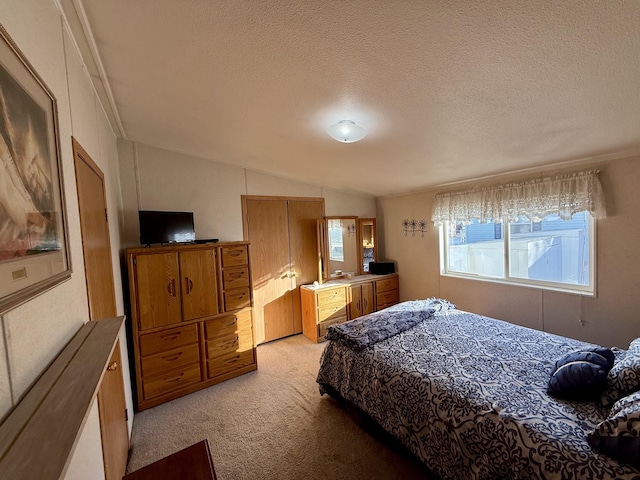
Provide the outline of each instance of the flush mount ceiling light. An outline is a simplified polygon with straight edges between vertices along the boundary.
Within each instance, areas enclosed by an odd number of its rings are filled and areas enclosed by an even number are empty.
[[[327,129],[327,133],[334,139],[343,143],[352,143],[363,139],[366,135],[366,130],[351,120],[342,120]]]

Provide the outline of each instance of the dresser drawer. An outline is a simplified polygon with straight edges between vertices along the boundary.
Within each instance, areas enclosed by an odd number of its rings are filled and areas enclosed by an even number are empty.
[[[344,317],[337,317],[319,324],[318,323],[317,329],[318,327],[318,335],[319,337],[323,337],[326,335],[328,327],[332,325],[343,323],[347,321],[347,317],[346,316]]]
[[[157,396],[185,387],[185,386],[200,382],[201,378],[200,367],[199,363],[180,369],[174,370],[162,374],[149,377],[142,377],[144,398],[147,399]]]
[[[139,340],[141,357],[167,351],[185,345],[198,342],[198,333],[197,324],[193,324],[165,330],[159,332],[150,334],[142,335]]]
[[[222,263],[222,267],[225,268],[237,266],[248,265],[248,260],[247,245],[239,245],[241,246],[227,247],[222,247],[221,251]]]
[[[250,300],[251,300],[249,288],[245,288],[236,290],[229,291],[225,291],[224,294],[225,311],[230,311],[243,308],[250,306]]]
[[[395,304],[399,302],[399,297],[398,290],[394,290],[385,292],[378,293],[376,297],[376,304],[377,310],[383,309]]]
[[[207,361],[208,377],[212,378],[232,372],[246,366],[252,365],[254,362],[254,354],[253,349],[224,356]]]
[[[192,344],[165,352],[144,357],[141,358],[142,374],[144,377],[163,372],[184,366],[193,363],[199,362],[199,344]]]
[[[249,329],[244,331],[240,331],[235,334],[207,341],[207,358],[211,359],[231,354],[245,352],[253,348],[252,332]]]
[[[225,269],[223,272],[223,290],[232,289],[236,288],[249,287],[249,267],[241,267],[243,268]]]
[[[398,290],[398,278],[399,277],[395,276],[387,279],[376,280],[375,285],[376,293],[379,293],[392,290]]]
[[[240,331],[251,331],[252,327],[251,316],[251,309],[245,309],[233,315],[229,315],[205,322],[205,338],[211,339],[230,336],[235,334]]]
[[[318,323],[324,322],[341,317],[346,317],[347,313],[347,304],[331,304],[329,305],[322,305],[318,307],[317,312]]]
[[[346,304],[346,288],[340,288],[321,291],[316,292],[317,298],[317,304],[319,308],[326,304],[335,303],[342,303]]]

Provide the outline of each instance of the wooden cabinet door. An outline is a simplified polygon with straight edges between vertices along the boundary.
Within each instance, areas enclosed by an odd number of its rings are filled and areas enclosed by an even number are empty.
[[[172,253],[142,254],[135,257],[135,276],[137,295],[137,305],[140,330],[163,326],[181,322],[181,308],[178,260],[178,253]]]
[[[118,340],[114,349],[98,393],[98,401],[101,429],[101,435],[103,446],[103,457],[106,480],[120,480],[125,473],[129,447],[129,439],[122,367],[120,348]]]
[[[179,252],[182,299],[182,308],[184,321],[210,316],[219,313],[219,304],[217,295],[215,249],[210,249]]]
[[[363,284],[351,286],[351,299],[349,311],[350,311],[350,319],[354,319],[373,312],[374,310],[374,306],[373,283],[363,283]]]
[[[362,285],[355,285],[350,287],[351,293],[351,299],[349,307],[349,318],[354,319],[359,317],[363,315],[362,304]]]
[[[373,282],[361,284],[362,313],[364,315],[374,312],[374,303]]]

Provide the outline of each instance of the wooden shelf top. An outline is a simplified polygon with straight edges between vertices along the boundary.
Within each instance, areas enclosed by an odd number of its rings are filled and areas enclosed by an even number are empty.
[[[0,479],[32,479],[45,480],[61,478],[66,470],[76,443],[98,390],[124,320],[123,316],[85,323],[0,426]]]

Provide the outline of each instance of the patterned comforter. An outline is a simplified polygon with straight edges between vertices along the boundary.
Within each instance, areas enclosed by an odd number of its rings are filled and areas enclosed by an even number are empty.
[[[545,393],[554,362],[563,354],[594,345],[454,309],[440,308],[405,330],[356,350],[337,338],[328,343],[323,353],[318,379],[321,394],[336,392],[368,414],[380,425],[400,441],[442,479],[640,479],[640,471],[593,451],[587,442],[587,436],[609,412],[592,401],[581,402],[558,400]],[[391,307],[391,312],[424,310],[433,307],[432,302],[418,301]]]

